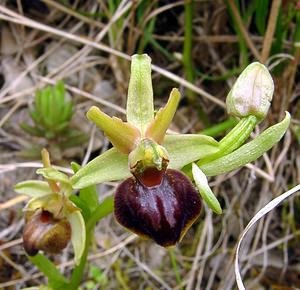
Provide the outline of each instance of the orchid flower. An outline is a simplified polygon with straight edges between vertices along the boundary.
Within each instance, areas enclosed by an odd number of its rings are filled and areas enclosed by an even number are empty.
[[[153,103],[153,93],[151,77],[151,58],[145,54],[132,56],[131,70],[126,111],[127,122],[118,118],[109,116],[93,105],[87,113],[87,117],[103,131],[114,147],[97,157],[82,168],[71,178],[72,187],[78,189],[103,182],[123,180],[116,189],[114,205],[114,211],[117,221],[126,228],[145,238],[150,238],[160,245],[167,247],[172,246],[181,240],[188,229],[199,216],[201,209],[201,203],[200,194],[210,209],[220,215],[222,211],[220,205],[209,186],[206,176],[212,176],[228,172],[255,160],[277,143],[282,137],[288,128],[290,120],[289,112],[281,122],[267,129],[249,143],[244,144],[257,124],[265,118],[272,98],[274,87],[272,78],[266,67],[259,63],[253,63],[244,70],[234,85],[227,98],[227,106],[228,112],[239,119],[238,124],[219,142],[208,136],[197,134],[167,134],[167,130],[176,111],[181,96],[177,89],[172,90],[167,104],[155,114]],[[188,173],[189,169],[199,191],[197,191],[192,182],[180,169]]]

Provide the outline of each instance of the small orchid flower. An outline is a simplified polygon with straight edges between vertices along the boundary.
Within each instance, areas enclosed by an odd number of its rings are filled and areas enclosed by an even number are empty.
[[[267,69],[263,66],[246,69],[243,77],[248,83],[251,76],[254,87],[252,91],[248,91],[237,97],[236,91],[242,91],[242,84],[232,90],[228,103],[228,110],[240,120],[234,129],[219,142],[210,137],[198,134],[180,134],[170,135],[166,133],[176,111],[181,96],[177,89],[172,90],[167,104],[154,115],[152,83],[151,78],[151,59],[146,55],[134,55],[132,59],[127,104],[127,123],[115,117],[110,117],[96,107],[91,107],[86,116],[97,125],[106,135],[114,147],[100,155],[78,171],[71,179],[73,188],[81,188],[98,183],[125,179],[116,189],[114,208],[115,217],[121,225],[143,237],[152,239],[161,246],[172,246],[181,240],[188,229],[199,216],[201,209],[200,194],[211,209],[219,215],[222,211],[220,204],[209,187],[206,176],[212,176],[230,171],[256,159],[278,142],[288,128],[290,118],[288,113],[283,121],[269,128],[255,139],[247,144],[243,145],[258,122],[262,120],[266,113],[269,102],[260,110],[261,104],[265,104],[266,91],[265,87],[273,85],[273,81],[269,77]],[[195,188],[191,181],[180,169],[190,174],[193,178],[200,193]],[[248,107],[245,114],[237,113],[240,108],[244,110],[242,98]],[[270,90],[267,90],[267,98],[270,102]],[[258,81],[262,78],[264,86],[263,88]],[[258,116],[254,113],[259,110]],[[246,82],[241,79],[240,83]],[[232,105],[237,108],[231,109]]]
[[[39,250],[49,253],[56,254],[62,251],[68,244],[71,239],[74,250],[76,264],[78,264],[82,255],[84,249],[86,233],[84,221],[80,209],[73,204],[69,198],[72,192],[72,188],[71,183],[67,175],[58,171],[51,167],[48,152],[44,149],[42,153],[44,168],[37,170],[37,174],[41,174],[47,181],[30,180],[19,183],[15,186],[16,192],[27,195],[31,197],[24,210],[25,220],[25,224],[23,232],[23,243],[25,251],[29,256],[33,256],[37,254]]]

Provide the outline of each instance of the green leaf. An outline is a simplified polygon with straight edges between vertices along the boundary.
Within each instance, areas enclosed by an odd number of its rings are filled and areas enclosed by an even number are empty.
[[[140,137],[140,133],[137,128],[136,128],[129,123],[124,122],[120,119],[115,117],[111,118],[106,114],[102,112],[98,107],[92,106],[87,113],[88,119],[94,122],[105,134],[114,146],[116,148],[122,153],[127,154],[131,152],[134,148],[137,141]]]
[[[49,280],[49,286],[53,288],[54,289],[65,289],[69,281],[63,276],[52,262],[42,254],[37,254],[37,255],[33,257],[29,257],[29,259],[32,263],[36,265],[41,272],[45,274],[45,275]]]
[[[184,166],[190,163],[208,156],[215,153],[219,151],[219,146],[217,141],[211,137],[203,135],[195,134],[177,134],[175,135],[166,135],[164,144],[162,145],[165,147],[169,154],[170,159],[169,168],[180,169]]]
[[[255,4],[256,4],[255,15],[255,20],[256,26],[261,36],[265,34],[267,17],[269,10],[269,0],[257,0]]]
[[[81,189],[79,195],[80,199],[84,201],[88,206],[91,212],[98,206],[99,200],[98,202],[98,197],[95,185],[94,185],[84,188]]]
[[[90,218],[91,212],[87,203],[81,199],[77,195],[73,194],[71,195],[70,195],[69,199],[76,207],[80,209],[82,214],[85,221],[85,222]]]
[[[195,181],[196,185],[199,190],[200,194],[209,208],[213,210],[214,212],[218,214],[222,214],[222,210],[220,205],[217,199],[210,188],[206,177],[205,175],[195,163],[192,164],[192,169],[193,177]]]
[[[29,113],[36,126],[40,126],[42,121],[41,115],[36,111],[34,110],[35,111],[30,111]]]
[[[15,188],[14,188],[17,193],[27,195],[33,198],[34,198],[46,195],[53,193],[52,192],[47,182],[35,180],[30,180],[22,182],[21,182],[16,185]]]
[[[42,93],[41,90],[37,90],[35,93],[35,108],[38,114],[41,116],[43,115],[42,97]]]
[[[42,89],[41,95],[42,113],[43,119],[44,117],[44,122],[46,126],[48,129],[52,127],[52,122],[50,114],[50,109],[51,111],[50,104],[50,100],[52,92],[50,86],[47,86],[43,91]]]
[[[148,125],[153,120],[154,116],[153,99],[153,95],[151,75],[151,59],[148,55],[144,54],[142,55],[133,55],[131,65],[131,74],[129,83],[127,105],[127,121],[132,124],[141,131],[142,135],[144,133]]]
[[[97,222],[111,213],[113,213],[112,212],[114,208],[114,196],[109,196],[102,201],[93,212],[87,224],[87,231],[89,231],[95,226]]]
[[[64,109],[61,115],[60,122],[67,122],[71,120],[73,113],[73,103],[71,101],[64,103]]]
[[[31,135],[40,137],[44,136],[44,132],[36,127],[31,126],[25,123],[21,123],[20,126],[25,132]]]
[[[60,133],[68,127],[69,123],[70,122],[61,122],[63,123],[59,123],[54,129],[53,127],[53,131],[58,132]]]
[[[225,173],[231,171],[240,167],[257,159],[276,144],[282,137],[285,133],[289,126],[290,122],[290,115],[287,111],[284,120],[277,124],[270,127],[263,132],[253,140],[236,150],[231,153],[213,161],[203,165],[201,165],[201,161],[197,163],[203,172],[208,176],[213,176]]]
[[[72,184],[74,188],[82,188],[107,181],[114,181],[123,179],[128,177],[131,175],[128,166],[128,156],[124,154],[119,153],[114,147],[102,154],[91,161],[85,166],[78,171],[71,179]]]
[[[39,285],[41,286],[36,286],[25,288],[20,289],[22,290],[52,290],[54,289],[44,285]]]
[[[60,114],[61,114],[64,108],[65,102],[65,90],[64,83],[62,80],[58,80],[56,84],[54,90],[54,95],[56,107],[57,112]]]
[[[49,96],[49,117],[51,121],[51,129],[53,129],[53,131],[58,124],[59,124],[58,120],[58,116],[60,116],[60,114],[56,105],[55,92],[54,88],[52,86],[51,90],[51,94]]]
[[[79,131],[77,131],[77,134],[71,134],[70,133],[70,137],[67,137],[69,134],[64,134],[65,140],[60,143],[60,147],[63,149],[72,148],[70,147],[80,146],[85,143],[88,139],[88,136],[85,134]],[[70,130],[67,131],[70,132]],[[72,129],[71,132],[73,131]]]
[[[160,109],[157,113],[154,120],[153,120],[147,128],[145,133],[146,137],[152,138],[155,141],[159,144],[162,144],[167,130],[175,114],[178,104],[180,100],[180,93],[177,89],[173,89],[170,94],[170,96],[168,102],[165,107]]]
[[[75,258],[74,257],[76,265],[80,264],[79,263],[85,247],[86,237],[86,232],[84,220],[80,211],[79,210],[73,212],[67,216],[67,218],[71,225],[72,230],[71,241],[73,246]]]

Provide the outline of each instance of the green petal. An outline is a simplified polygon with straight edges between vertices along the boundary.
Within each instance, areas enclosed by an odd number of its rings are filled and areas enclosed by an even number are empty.
[[[195,134],[177,134],[175,135],[166,135],[164,144],[163,145],[166,149],[168,151],[170,159],[169,168],[180,169],[184,166],[190,163],[208,156],[215,153],[219,151],[219,146],[217,141],[211,137],[203,135]]]
[[[153,120],[154,116],[153,99],[153,95],[151,75],[151,59],[148,55],[144,54],[142,55],[133,55],[131,65],[131,74],[129,83],[127,105],[126,112],[127,110],[127,121],[132,124],[137,128],[143,133],[144,133],[148,125]]]
[[[236,150],[231,153],[204,165],[201,165],[201,160],[198,164],[203,172],[208,176],[213,176],[225,173],[231,171],[240,167],[257,159],[276,144],[282,137],[285,133],[289,126],[290,122],[290,114],[286,111],[286,115],[283,121],[267,129],[258,136],[253,140]]]
[[[78,210],[73,212],[67,216],[67,218],[71,225],[72,231],[71,241],[73,246],[75,258],[74,257],[76,265],[80,264],[80,260],[84,250],[86,241],[86,233],[84,220],[82,216],[80,211]]]
[[[192,166],[192,171],[193,175],[196,185],[199,190],[200,194],[209,208],[213,210],[214,212],[218,214],[222,214],[222,210],[220,205],[217,199],[210,188],[206,177],[205,175],[195,163],[193,163]]]
[[[108,181],[114,181],[123,179],[128,177],[131,175],[128,166],[128,156],[119,152],[114,148],[112,148],[102,154],[91,161],[85,166],[78,171],[71,179],[72,184],[74,188],[83,188],[92,185]]]
[[[165,107],[160,109],[157,113],[154,120],[151,122],[147,129],[145,134],[147,138],[148,137],[151,138],[159,144],[162,144],[167,130],[173,118],[180,100],[180,93],[177,89],[173,89],[170,94],[170,95],[169,99]]]
[[[121,152],[125,154],[129,153],[134,149],[136,141],[140,138],[140,134],[139,130],[129,123],[124,122],[120,119],[115,117],[112,118],[104,113],[97,107],[93,106],[88,110],[87,115],[88,119],[94,122],[105,134],[114,146]]]
[[[15,187],[15,190],[17,193],[26,195],[30,197],[35,198],[50,194],[52,193],[52,192],[47,182],[35,180],[30,180],[22,182],[18,183]]]

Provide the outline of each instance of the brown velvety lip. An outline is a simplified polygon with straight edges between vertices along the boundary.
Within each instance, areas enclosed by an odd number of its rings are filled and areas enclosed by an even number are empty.
[[[143,237],[150,238],[163,247],[173,246],[180,241],[188,229],[199,216],[201,209],[201,202],[199,194],[190,181],[184,174],[177,170],[167,169],[160,184],[155,186],[145,186],[133,177],[127,179],[118,186],[115,197],[115,216],[117,221],[126,228]]]

